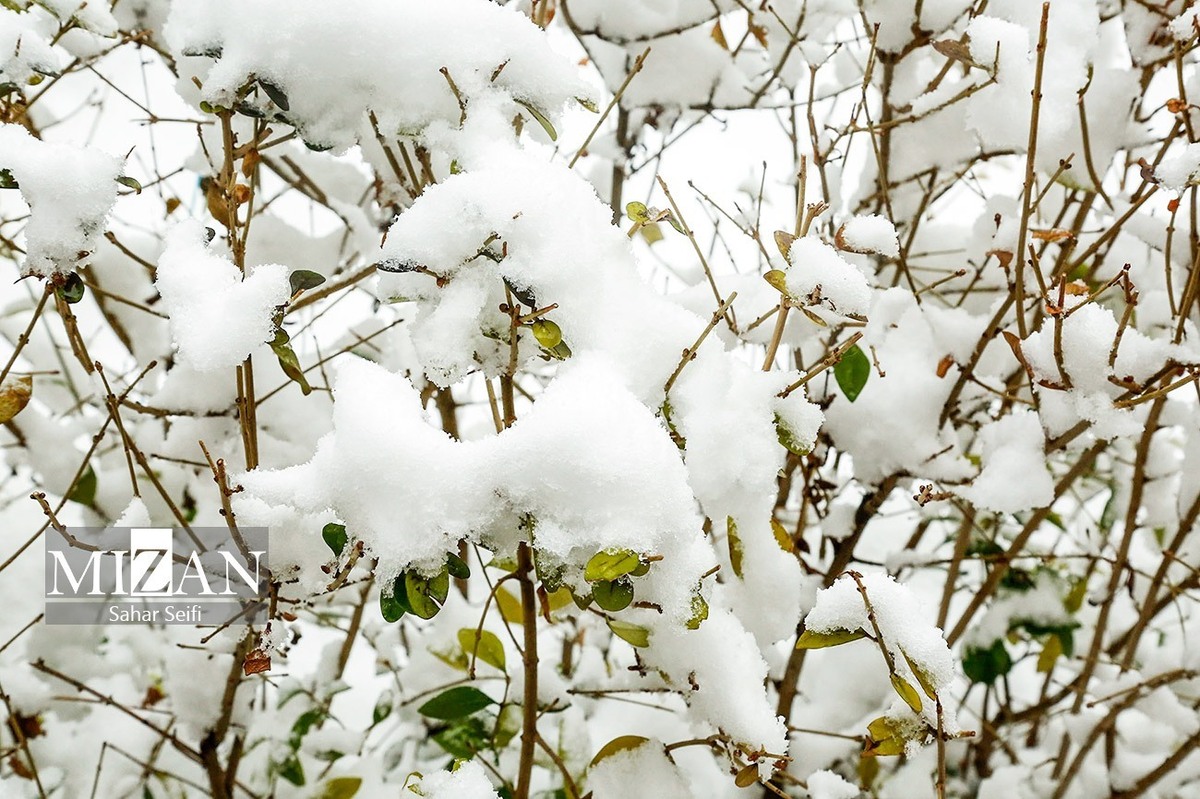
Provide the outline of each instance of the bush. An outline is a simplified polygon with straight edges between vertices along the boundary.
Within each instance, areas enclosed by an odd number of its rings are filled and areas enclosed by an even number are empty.
[[[392,796],[599,799],[623,796],[999,797],[1200,796],[1196,709],[1198,369],[1195,315],[1199,275],[1196,12],[1170,2],[724,2],[181,0],[79,4],[4,0],[0,29],[0,253],[16,281],[0,312],[0,378],[7,617],[0,650],[6,796]],[[35,585],[48,541],[91,551],[112,543],[103,527],[218,527],[251,566],[244,530],[270,530],[265,606],[221,625],[47,624]]]

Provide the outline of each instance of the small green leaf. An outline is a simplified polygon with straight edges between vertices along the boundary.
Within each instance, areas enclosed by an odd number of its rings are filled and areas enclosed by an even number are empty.
[[[325,525],[322,531],[322,538],[332,551],[335,556],[340,556],[344,550],[348,540],[345,526],[337,523],[330,523]]]
[[[290,105],[287,97],[283,90],[276,85],[259,77],[258,81],[259,85],[274,104],[284,111],[290,110]]]
[[[589,764],[588,769],[612,756],[621,752],[635,749],[650,741],[646,737],[635,735],[622,735],[613,739],[600,748]]]
[[[604,581],[610,581],[630,573],[641,565],[640,557],[637,553],[627,549],[613,549],[599,552],[594,555],[587,564],[584,571],[584,579],[589,582]]]
[[[687,232],[682,225],[676,218],[673,212],[668,211],[664,218],[676,231],[682,235],[687,235]]]
[[[593,597],[597,605],[604,610],[612,612],[618,612],[628,607],[632,602],[634,595],[633,586],[627,578],[619,578],[612,581],[598,581],[593,584]]]
[[[471,686],[459,686],[449,689],[424,703],[417,709],[421,715],[442,720],[452,720],[473,714],[495,703],[488,695]]]
[[[140,194],[142,191],[142,186],[139,181],[131,177],[122,175],[116,178],[116,182],[133,190],[136,194]]]
[[[585,109],[593,113],[599,113],[600,110],[597,104],[589,98],[585,97],[575,97],[576,102]]]
[[[473,628],[463,628],[458,631],[457,638],[463,650],[469,659],[474,652],[476,658],[502,671],[506,671],[506,656],[504,647],[498,636],[488,630],[478,631]]]
[[[557,140],[557,132],[547,117],[539,110],[527,102],[520,100],[515,101],[530,113],[530,115],[536,120],[546,133],[552,142]]]
[[[281,368],[285,375],[298,384],[302,392],[306,396],[311,393],[313,389],[307,381],[303,370],[300,366],[298,358],[290,344],[290,336],[280,327],[270,345],[277,358]]]
[[[373,710],[372,717],[372,722],[373,726],[379,724],[388,718],[391,714],[393,710],[393,701],[391,691],[385,691],[378,700]]]
[[[460,579],[467,579],[471,576],[470,566],[457,555],[453,553],[447,553],[447,570],[450,576]]]
[[[442,591],[441,586],[436,584],[439,578],[428,579],[423,577],[415,572],[406,572],[405,577],[405,597],[412,613],[422,619],[430,619],[437,615],[448,592],[448,573],[443,571],[441,576],[446,576],[446,590]],[[441,599],[437,599],[440,593]]]
[[[301,269],[293,271],[289,277],[291,294],[293,296],[302,291],[314,288],[326,282],[325,277],[314,271]]]
[[[277,765],[277,772],[279,776],[296,786],[303,786],[306,781],[302,765],[297,755],[293,754],[284,761]]]
[[[608,628],[617,636],[636,647],[645,647],[649,645],[649,630],[643,626],[615,619],[607,619]]]
[[[962,663],[965,675],[974,683],[980,683],[991,684],[999,677],[1008,673],[1012,667],[1012,660],[1005,647],[1002,639],[998,639],[988,648],[967,647],[964,652]]]
[[[98,481],[96,473],[90,464],[76,483],[67,499],[91,507],[95,502]]]
[[[19,184],[9,169],[0,169],[0,189],[19,189]]]
[[[837,630],[822,632],[817,632],[806,629],[799,638],[796,645],[796,649],[815,649],[832,647],[858,640],[866,637],[867,633],[860,628],[853,631],[845,630]]]
[[[861,392],[868,380],[871,372],[871,362],[859,347],[855,345],[845,352],[834,368],[835,379],[848,401],[854,402]]]
[[[362,784],[362,777],[344,776],[331,779],[325,783],[323,791],[318,795],[317,799],[351,799],[356,795]]]
[[[83,299],[85,292],[85,285],[79,275],[74,272],[70,272],[63,283],[55,289],[58,296],[62,298],[67,304],[75,304]]]
[[[908,681],[898,674],[892,672],[891,677],[891,684],[897,693],[909,706],[916,713],[920,713],[922,709],[922,702],[919,693]]]
[[[404,579],[404,575],[400,574],[394,581],[391,595],[381,590],[380,597],[380,607],[383,618],[390,623],[397,621],[411,610],[407,601]]]
[[[560,328],[555,322],[548,320],[539,318],[531,323],[531,329],[535,338],[541,346],[551,350],[559,344],[562,340],[562,333]]]
[[[474,757],[479,752],[492,747],[490,724],[486,726],[480,717],[470,716],[459,720],[446,729],[432,735],[433,740],[453,757],[464,760]]]

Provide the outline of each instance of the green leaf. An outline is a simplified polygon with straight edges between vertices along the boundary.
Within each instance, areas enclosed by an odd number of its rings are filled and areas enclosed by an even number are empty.
[[[479,717],[471,716],[459,720],[446,729],[432,735],[433,740],[453,757],[465,760],[474,757],[477,753],[490,747],[492,743],[490,727]]]
[[[75,304],[82,300],[85,293],[85,285],[79,275],[74,272],[70,272],[66,277],[65,282],[61,285],[56,287],[56,294],[69,304]]]
[[[600,748],[589,764],[588,768],[593,767],[605,759],[621,752],[635,749],[650,741],[646,737],[635,735],[622,735],[613,739]]]
[[[535,338],[541,346],[551,350],[559,344],[562,340],[562,332],[560,327],[555,322],[540,318],[533,321],[531,325],[531,329]]]
[[[834,368],[835,379],[845,396],[850,402],[854,402],[861,392],[870,377],[871,369],[870,361],[860,348],[856,345],[845,352]]]
[[[66,499],[91,507],[95,502],[98,481],[96,473],[90,463]]]
[[[604,581],[610,581],[630,573],[641,565],[640,557],[637,553],[627,549],[613,549],[599,552],[594,555],[587,564],[584,571],[584,579],[589,582]]]
[[[142,186],[139,181],[131,177],[122,175],[116,178],[116,182],[133,190],[136,194],[140,194],[142,191]]]
[[[615,619],[610,619],[606,621],[611,631],[617,636],[636,647],[645,647],[649,645],[649,630],[643,626]]]
[[[866,637],[867,633],[860,628],[852,631],[846,630],[837,630],[822,632],[817,632],[806,629],[799,638],[796,645],[796,649],[815,649],[832,647],[858,640]]]
[[[453,553],[447,553],[447,570],[450,576],[460,579],[467,579],[471,576],[470,566],[457,555]]]
[[[576,102],[585,109],[593,113],[599,113],[600,110],[597,104],[589,98],[585,97],[575,97]]]
[[[0,169],[0,189],[19,189],[19,184],[9,169]]]
[[[915,713],[920,713],[922,709],[922,701],[918,692],[907,680],[898,674],[892,673],[890,676],[892,685],[897,693]]]
[[[1008,673],[1012,667],[1012,661],[1005,647],[1002,639],[998,639],[988,648],[967,647],[964,652],[962,663],[965,675],[974,683],[980,683],[991,684],[999,677]]]
[[[379,724],[389,717],[393,710],[393,701],[390,691],[386,691],[378,700],[373,710],[372,717],[372,722],[373,726]]]
[[[302,765],[297,755],[293,754],[281,763],[277,765],[276,769],[279,776],[296,786],[303,786],[306,781]]]
[[[381,590],[380,597],[380,607],[383,618],[390,623],[397,621],[412,609],[408,605],[403,573],[394,580],[391,596]]]
[[[463,628],[458,631],[457,638],[463,650],[469,658],[474,653],[478,660],[482,661],[502,671],[506,671],[506,656],[504,647],[498,636],[488,630],[478,631],[473,628]]]
[[[362,778],[350,776],[335,777],[326,782],[322,793],[318,794],[316,799],[352,799],[357,793],[362,784]]]
[[[481,691],[471,686],[457,686],[447,690],[424,703],[417,709],[421,715],[442,720],[452,720],[471,715],[495,703],[493,699]]]
[[[593,597],[597,605],[604,610],[612,612],[618,612],[628,607],[632,602],[634,595],[634,590],[630,581],[626,577],[611,581],[598,581],[593,584]]]
[[[258,82],[259,85],[274,104],[284,111],[290,110],[290,105],[287,97],[283,90],[276,85],[259,77]]]
[[[324,526],[322,532],[322,538],[332,551],[335,556],[340,556],[344,550],[348,540],[345,526],[337,523],[329,523]]]
[[[314,271],[301,269],[293,271],[289,278],[291,294],[294,296],[298,292],[314,288],[326,282],[325,277]]]
[[[1047,638],[1042,650],[1038,657],[1036,665],[1036,670],[1040,673],[1048,673],[1052,671],[1057,660],[1063,653],[1063,647],[1062,640],[1059,636],[1053,635]]]
[[[551,141],[557,141],[557,133],[550,121],[542,112],[527,102],[520,100],[515,101],[524,108],[540,125],[549,137]]]
[[[276,331],[275,337],[270,344],[273,351],[276,355],[281,368],[285,375],[298,384],[302,392],[306,396],[312,392],[312,388],[307,381],[303,370],[300,366],[298,358],[290,344],[290,336],[281,328]]]
[[[437,615],[443,602],[448,594],[448,573],[444,570],[439,576],[432,579],[425,578],[415,572],[406,572],[405,577],[405,595],[410,611],[415,615],[423,619],[430,619]]]

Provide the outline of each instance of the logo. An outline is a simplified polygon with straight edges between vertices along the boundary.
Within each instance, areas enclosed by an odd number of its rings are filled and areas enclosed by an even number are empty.
[[[265,607],[268,557],[266,528],[242,528],[235,539],[228,528],[73,528],[69,531],[79,543],[74,546],[63,536],[47,537],[45,570],[46,624],[96,624],[125,623],[221,625],[236,619],[251,622]]]

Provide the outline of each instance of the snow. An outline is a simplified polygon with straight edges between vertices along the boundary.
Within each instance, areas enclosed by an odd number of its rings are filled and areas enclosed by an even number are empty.
[[[193,53],[220,53],[201,73],[204,99],[215,105],[233,107],[238,90],[253,76],[271,82],[287,99],[286,118],[297,125],[305,142],[341,149],[374,135],[366,114],[372,110],[387,135],[420,130],[436,120],[458,120],[460,107],[439,70],[445,67],[468,103],[487,93],[505,93],[513,114],[520,110],[511,100],[522,100],[554,119],[569,100],[590,95],[577,70],[553,51],[542,33],[522,13],[481,0],[446,0],[433,6],[377,0],[350,0],[340,3],[335,16],[321,0],[187,0],[173,4],[164,35],[177,59],[188,61]],[[263,48],[262,41],[287,42],[287,46]],[[346,58],[345,53],[370,53],[370,58]],[[502,64],[506,65],[493,82],[490,77]],[[260,92],[256,102],[266,104],[265,92]]]
[[[39,21],[34,14],[16,12],[7,8],[0,8],[0,55],[0,83],[24,85],[37,75],[56,74],[61,67],[61,61],[48,42],[45,29],[39,31]]]
[[[1045,440],[1040,421],[1036,413],[1028,410],[1017,410],[983,427],[979,433],[982,449],[983,468],[970,486],[960,491],[962,496],[981,508],[1002,513],[1017,513],[1050,504],[1054,496],[1053,479],[1046,466],[1043,452]]]
[[[30,217],[25,227],[26,258],[22,270],[23,274],[41,276],[65,273],[87,263],[103,231],[106,219],[116,200],[121,164],[119,160],[94,148],[82,148],[35,139],[19,125],[0,125],[0,169],[6,169],[19,184],[21,194],[30,207]]]
[[[415,785],[425,799],[494,799],[498,796],[491,784],[483,767],[473,760],[459,763],[453,771],[439,771],[419,778]]]
[[[631,786],[637,786],[638,794],[666,799],[690,799],[694,796],[678,767],[663,750],[662,742],[650,740],[634,748],[623,750],[605,758],[588,770],[587,784],[594,799],[623,799],[628,796]]]
[[[1155,175],[1168,187],[1177,191],[1181,191],[1196,180],[1197,174],[1200,170],[1200,143],[1189,144],[1182,150],[1171,156],[1164,158],[1155,169]]]
[[[860,793],[858,787],[832,771],[820,770],[809,775],[806,781],[810,799],[856,799]]]
[[[894,225],[886,218],[876,214],[854,216],[843,225],[838,234],[838,245],[841,249],[859,253],[876,253],[889,257],[897,257],[899,253],[899,242]]]
[[[168,235],[166,246],[159,260],[156,284],[169,316],[172,340],[183,363],[203,373],[237,366],[256,348],[274,337],[272,317],[275,309],[286,302],[290,294],[289,269],[281,265],[265,265],[252,269],[244,278],[230,259],[215,252],[207,242],[208,236],[201,223],[191,221],[178,224]]]
[[[865,315],[871,300],[871,291],[863,272],[843,259],[834,248],[813,235],[796,239],[791,245],[787,259],[790,266],[785,270],[787,291],[793,300],[801,304],[825,307],[844,316]]]
[[[859,578],[864,586],[885,644],[892,655],[897,672],[915,687],[921,684],[909,665],[909,660],[921,669],[932,689],[939,693],[949,687],[955,676],[955,660],[939,629],[930,622],[931,615],[914,592],[888,575],[866,574]],[[874,636],[874,627],[869,620],[863,596],[855,580],[848,576],[841,576],[829,587],[818,592],[815,606],[805,617],[806,629],[817,633],[826,632],[863,630]],[[932,703],[926,702],[922,711],[926,721],[936,726],[937,720]],[[956,725],[948,719],[945,726],[950,730]]]

